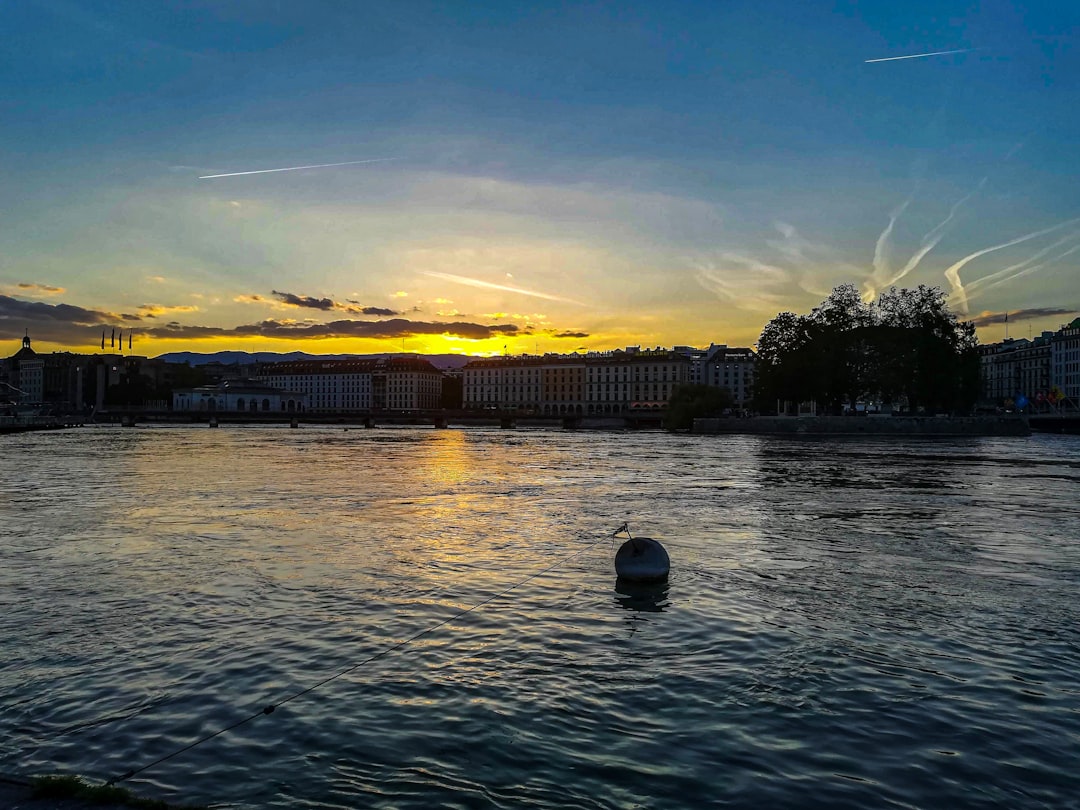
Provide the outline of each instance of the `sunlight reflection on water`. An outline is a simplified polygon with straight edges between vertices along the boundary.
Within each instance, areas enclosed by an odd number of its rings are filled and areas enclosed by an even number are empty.
[[[248,807],[486,807],[917,806],[922,807],[1061,806],[1080,793],[1072,763],[1080,752],[1080,651],[1077,608],[1080,444],[1075,438],[888,442],[491,430],[219,428],[165,427],[133,430],[101,428],[6,438],[0,525],[0,771],[72,771],[103,779],[150,761],[395,643],[596,542],[559,568],[381,660],[140,776],[133,787],[161,797]],[[644,588],[615,581],[609,535],[621,522],[664,541],[673,559],[670,582]]]

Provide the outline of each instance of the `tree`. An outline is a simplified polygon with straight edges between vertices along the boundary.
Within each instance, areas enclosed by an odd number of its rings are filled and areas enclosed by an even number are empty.
[[[942,290],[921,285],[914,290],[890,288],[873,304],[864,303],[853,285],[841,285],[807,316],[781,312],[765,326],[758,343],[758,370],[756,376],[756,399],[759,410],[769,410],[776,400],[801,401],[813,400],[832,413],[841,413],[845,405],[852,407],[861,400],[874,399],[894,403],[906,401],[909,409],[947,410],[953,412],[970,410],[978,394],[978,354],[973,323],[959,322],[949,310]]]
[[[669,430],[687,430],[692,428],[694,419],[721,416],[725,410],[733,405],[733,397],[728,389],[705,385],[682,384],[675,387],[668,404],[665,425]]]

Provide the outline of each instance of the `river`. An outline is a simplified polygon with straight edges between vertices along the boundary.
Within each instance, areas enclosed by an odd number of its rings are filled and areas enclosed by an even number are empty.
[[[761,808],[957,808],[1077,806],[1080,778],[1080,437],[1036,436],[1025,439],[810,439],[523,430],[221,426],[136,428],[91,428],[5,437],[0,491],[0,773],[68,772],[102,780],[128,772],[296,694],[274,711],[139,773],[125,784],[145,796],[242,808]],[[626,520],[632,533],[660,538],[673,558],[669,584],[640,590],[616,585],[611,532]],[[463,616],[455,615],[558,562],[558,566]],[[361,662],[430,627],[433,631],[372,661]]]

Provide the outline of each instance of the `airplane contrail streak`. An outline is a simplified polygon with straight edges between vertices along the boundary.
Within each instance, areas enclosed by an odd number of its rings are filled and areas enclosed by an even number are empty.
[[[1077,238],[1079,232],[1073,231],[1022,261],[967,283],[966,290],[969,296],[985,287],[993,287],[1017,277],[1029,274],[1032,265],[1040,269],[1046,262],[1035,264],[1058,248]]]
[[[950,224],[963,204],[983,188],[989,178],[984,177],[973,190],[956,202],[951,208],[946,218],[924,236],[920,247],[910,258],[903,268],[882,286],[890,286],[902,279],[917,267],[923,258],[943,239],[947,232]]]
[[[1044,262],[1027,268],[1007,278],[1002,279],[990,285],[986,289],[992,289],[1006,283],[1038,271],[1049,265],[1056,263],[1080,250],[1080,245],[1076,245]]]
[[[1064,227],[1080,222],[1080,218],[1075,218],[1041,230],[1033,232],[1006,242],[977,251],[959,260],[944,271],[944,275],[949,282],[952,290],[952,296],[957,300],[959,308],[964,315],[968,313],[968,301],[967,294],[959,275],[959,271],[973,260],[989,253],[1015,245],[1047,234]]]
[[[1029,266],[1004,278],[1001,278],[989,284],[983,289],[976,291],[974,294],[975,298],[982,293],[996,288],[1002,285],[1036,272],[1041,270],[1048,266],[1056,263],[1079,251],[1080,251],[1080,245],[1074,245],[1074,246],[1043,262]]]
[[[238,176],[291,171],[306,169],[311,169],[352,165],[392,161],[398,158],[391,157],[334,163],[309,165],[269,169],[227,173],[199,176],[198,179],[209,179]]]
[[[584,306],[580,302],[567,298],[507,285],[498,284],[447,273],[431,271],[423,271],[424,275],[449,281],[467,286],[511,292],[553,301],[559,301]]]
[[[914,198],[914,192],[899,206],[889,214],[889,222],[877,239],[872,262],[873,270],[871,277],[864,282],[865,293],[864,300],[872,300],[884,279],[889,275],[888,259],[887,254],[888,240],[899,218]]]
[[[864,60],[864,63],[874,63],[901,60],[930,57],[934,56],[956,54],[969,52],[975,50],[974,48],[949,50],[908,55]]]

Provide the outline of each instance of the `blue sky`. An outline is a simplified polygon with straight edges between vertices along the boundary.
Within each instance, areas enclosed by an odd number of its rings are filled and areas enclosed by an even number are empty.
[[[625,345],[751,344],[765,322],[781,310],[807,311],[837,283],[855,282],[868,298],[886,286],[940,285],[961,316],[988,319],[1008,308],[1013,335],[1059,326],[1080,306],[1080,187],[1073,153],[1080,116],[1074,99],[1080,7],[1062,2],[787,2],[631,3],[87,2],[52,0],[6,4],[0,11],[7,42],[0,52],[0,234],[0,339],[15,340],[27,328],[43,347],[88,349],[112,325],[133,329],[144,351],[303,348],[309,351],[450,350],[467,352],[604,349]],[[376,158],[386,162],[210,179],[203,175]],[[870,59],[947,50],[965,52],[875,64]],[[1001,339],[1002,326],[990,323],[980,331],[984,340]]]

